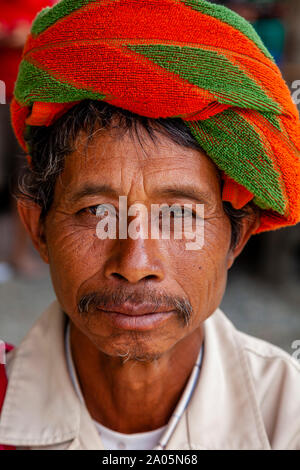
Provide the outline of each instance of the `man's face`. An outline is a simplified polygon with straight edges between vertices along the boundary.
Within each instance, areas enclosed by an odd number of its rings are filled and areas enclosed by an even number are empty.
[[[158,357],[183,339],[187,339],[220,304],[226,286],[227,270],[230,264],[230,245],[231,233],[230,222],[223,210],[218,173],[213,163],[204,153],[177,145],[164,135],[157,134],[159,140],[155,144],[143,130],[144,152],[136,137],[128,133],[118,136],[109,131],[96,132],[91,144],[86,148],[86,136],[83,132],[78,136],[76,151],[67,157],[64,171],[56,184],[54,201],[45,223],[45,232],[48,256],[53,284],[58,299],[62,307],[80,331],[86,335],[98,349],[110,356],[127,355],[131,357]],[[170,231],[170,239],[151,239],[151,231],[149,238],[119,238],[118,230],[116,239],[99,239],[95,230],[100,217],[95,213],[98,205],[111,203],[116,209],[118,223],[119,196],[127,196],[127,206],[138,203],[143,204],[151,214],[151,204],[181,205],[192,204],[196,209],[196,204],[204,204],[204,246],[197,250],[187,250],[185,237],[176,240]],[[184,321],[182,311],[175,306],[185,304],[191,307],[189,321]],[[83,299],[88,299],[85,312],[80,312],[78,306]],[[128,225],[134,218],[128,217]],[[153,311],[162,312],[154,316]]]

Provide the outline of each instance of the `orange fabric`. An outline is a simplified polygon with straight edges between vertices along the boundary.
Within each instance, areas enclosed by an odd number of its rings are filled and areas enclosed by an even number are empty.
[[[223,173],[222,177],[224,182],[222,193],[222,200],[230,202],[235,209],[240,209],[253,199],[254,195],[244,187],[235,181],[224,173]]]
[[[25,123],[32,126],[49,126],[65,113],[67,111],[76,104],[76,102],[68,103],[54,103],[34,102],[30,116],[26,118]]]

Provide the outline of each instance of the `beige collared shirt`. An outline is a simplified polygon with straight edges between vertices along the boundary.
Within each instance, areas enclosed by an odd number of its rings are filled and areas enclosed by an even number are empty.
[[[204,323],[204,351],[199,379],[188,405],[167,444],[166,449],[200,449],[300,449],[300,363],[283,350],[267,342],[238,331],[221,310],[217,309]],[[54,301],[36,322],[18,347],[7,355],[8,387],[0,419],[0,443],[33,449],[104,449],[99,434],[87,409],[80,401],[75,391],[67,368],[64,339],[67,318],[60,308],[58,302]]]

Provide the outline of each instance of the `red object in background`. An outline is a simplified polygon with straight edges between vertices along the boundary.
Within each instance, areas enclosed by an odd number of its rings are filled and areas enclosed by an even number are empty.
[[[21,60],[22,53],[22,49],[16,48],[17,49],[7,48],[0,48],[0,56],[1,66],[0,79],[5,83],[6,87],[6,102],[10,101],[12,97],[14,86],[17,76],[19,64]]]
[[[54,0],[0,0],[0,42],[1,40],[1,29],[7,34],[11,34],[15,28],[23,22],[31,24],[36,15],[39,11],[47,6],[51,6],[58,2]],[[14,47],[0,46],[0,80],[4,81],[6,88],[6,99],[8,103],[11,100],[15,83],[17,76],[19,64],[21,60],[23,47]]]
[[[5,364],[0,364],[0,413],[3,405],[7,387],[7,378],[5,368]],[[0,450],[15,450],[15,446],[5,445],[1,445],[0,443]],[[5,343],[5,349],[6,353],[14,349],[14,346],[8,343]]]
[[[43,8],[50,5],[50,6],[56,2],[49,0],[0,0],[0,22],[8,26],[8,28],[13,29],[17,24],[19,20],[23,20],[27,21],[31,23],[35,17],[37,13]]]

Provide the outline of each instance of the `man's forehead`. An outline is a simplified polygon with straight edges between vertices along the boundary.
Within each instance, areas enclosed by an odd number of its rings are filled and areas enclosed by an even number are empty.
[[[130,186],[143,184],[146,191],[169,195],[180,196],[180,192],[191,193],[202,193],[207,195],[218,188],[219,182],[218,172],[214,164],[202,151],[184,147],[173,142],[167,137],[159,135],[157,141],[153,141],[144,130],[141,143],[136,136],[129,133],[119,135],[102,129],[99,133],[95,133],[92,139],[89,143],[87,134],[81,133],[77,139],[75,151],[67,157],[64,171],[62,175],[62,182],[68,197],[74,200],[98,192],[114,197],[126,192]]]
[[[70,173],[74,173],[74,177],[79,176],[84,176],[84,172],[93,172],[101,169],[105,169],[115,174],[119,171],[124,171],[127,167],[132,171],[139,169],[148,174],[155,173],[168,169],[168,173],[165,177],[172,172],[182,172],[182,177],[186,173],[192,173],[189,177],[194,176],[201,176],[201,173],[206,172],[218,173],[216,166],[212,161],[201,149],[197,150],[177,144],[167,136],[157,132],[154,141],[144,129],[140,129],[137,134],[128,130],[119,132],[103,129],[93,132],[92,138],[89,138],[88,134],[84,132],[80,132],[75,142],[74,151],[67,157],[65,167]],[[174,178],[174,174],[169,176]]]

